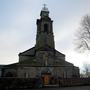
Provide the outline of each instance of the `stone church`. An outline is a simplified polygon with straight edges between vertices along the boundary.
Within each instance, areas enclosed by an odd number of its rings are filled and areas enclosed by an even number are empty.
[[[44,79],[48,79],[48,81],[46,81],[46,84],[48,84],[48,82],[51,77],[56,78],[74,78],[79,77],[79,68],[73,65],[73,64],[66,61],[65,60],[65,55],[61,53],[55,49],[55,44],[53,30],[53,21],[49,16],[49,12],[48,8],[44,6],[41,11],[40,14],[40,19],[37,19],[36,23],[37,27],[36,42],[35,46],[23,52],[19,53],[19,62],[17,63],[12,64],[4,66],[3,67],[1,70],[2,74],[1,76],[4,77],[13,77],[24,78],[28,78],[43,77]]]

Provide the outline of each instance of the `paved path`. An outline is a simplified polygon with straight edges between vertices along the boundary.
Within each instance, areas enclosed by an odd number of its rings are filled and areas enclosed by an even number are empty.
[[[76,87],[67,87],[55,88],[49,88],[37,89],[33,89],[36,90],[90,90],[90,86],[78,86]]]
[[[46,88],[34,89],[16,89],[19,90],[90,90],[90,86],[77,86],[75,87],[67,87],[55,88]]]

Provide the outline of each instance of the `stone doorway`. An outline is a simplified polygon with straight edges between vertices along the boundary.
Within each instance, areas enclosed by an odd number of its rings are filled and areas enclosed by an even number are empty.
[[[51,73],[46,73],[42,74],[42,77],[43,85],[49,85],[50,83],[51,77]]]

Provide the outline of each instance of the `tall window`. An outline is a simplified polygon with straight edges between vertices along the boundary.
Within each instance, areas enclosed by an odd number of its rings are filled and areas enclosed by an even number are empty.
[[[26,71],[24,74],[25,79],[26,78],[30,77],[29,76],[29,75]]]
[[[44,32],[48,32],[48,24],[44,24]]]

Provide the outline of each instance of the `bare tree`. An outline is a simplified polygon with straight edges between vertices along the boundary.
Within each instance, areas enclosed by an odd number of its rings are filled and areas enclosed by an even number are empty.
[[[89,50],[90,50],[90,15],[86,15],[82,18],[79,29],[76,35],[77,39],[76,40],[76,48],[81,51],[84,50],[82,51]]]
[[[76,42],[75,40],[76,45],[76,49],[82,52],[83,51],[90,50],[90,15],[85,15],[82,19],[80,25],[80,26],[76,34]],[[90,64],[86,63],[85,62],[83,66],[84,70],[83,73],[80,75],[86,77],[90,77]]]
[[[85,78],[86,77],[90,77],[90,64],[85,64],[83,65],[84,71]]]
[[[83,64],[83,69],[80,74],[80,77],[85,78],[90,78],[90,64],[86,63]]]

